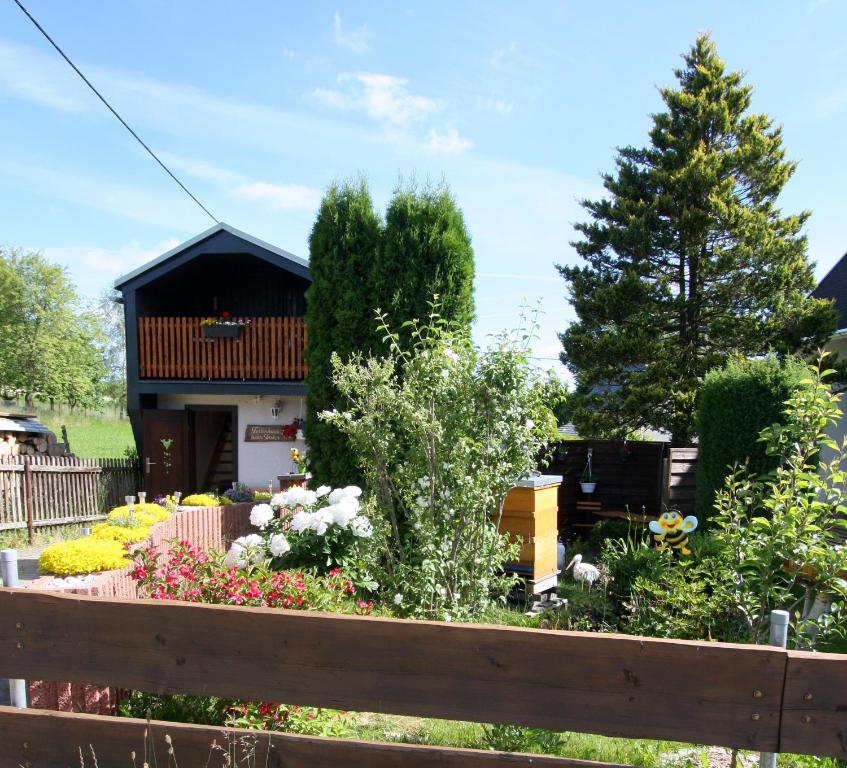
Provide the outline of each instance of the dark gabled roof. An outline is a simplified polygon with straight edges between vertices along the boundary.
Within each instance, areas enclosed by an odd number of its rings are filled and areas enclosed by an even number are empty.
[[[311,280],[308,262],[284,250],[223,223],[220,223],[134,270],[118,278],[114,284],[115,289],[138,288],[150,282],[200,256],[211,253],[248,253],[272,264],[292,274],[307,280]]]
[[[841,257],[820,282],[811,295],[816,298],[833,299],[839,316],[837,330],[847,329],[847,254]]]

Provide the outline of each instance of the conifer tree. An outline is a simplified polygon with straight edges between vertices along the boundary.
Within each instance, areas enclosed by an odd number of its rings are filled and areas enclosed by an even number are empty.
[[[653,116],[649,146],[618,149],[615,172],[602,177],[608,196],[598,201],[582,201],[591,219],[575,226],[584,238],[573,244],[587,266],[557,266],[567,283],[578,320],[560,335],[564,350],[560,357],[574,374],[581,392],[574,417],[582,435],[626,434],[647,426],[668,431],[675,442],[689,442],[694,435],[698,385],[706,371],[724,363],[731,354],[756,355],[772,350],[782,353],[819,346],[834,330],[835,314],[831,304],[807,297],[815,282],[802,230],[809,213],[783,215],[776,201],[797,166],[785,158],[781,130],[765,115],[749,113],[752,90],[739,72],[727,72],[709,35],[700,35],[675,74],[679,87],[661,89],[665,110]]]
[[[373,277],[376,306],[386,314],[388,327],[401,328],[404,322],[414,319],[423,321],[428,317],[433,296],[438,295],[439,315],[469,329],[474,316],[473,288],[474,270],[473,251],[462,213],[446,186],[419,188],[412,186],[396,189],[387,211],[383,243]],[[402,328],[400,340],[408,338]]]
[[[336,351],[345,362],[356,352],[367,352],[379,342],[374,315],[375,300],[372,294],[371,276],[382,233],[382,225],[374,209],[366,181],[360,180],[329,187],[323,199],[310,238],[310,267],[312,282],[307,294],[306,322],[308,331],[306,358],[308,363],[306,436],[309,446],[309,464],[316,481],[338,487],[356,482],[360,476],[347,444],[347,438],[332,425],[318,420],[317,414],[325,410],[345,408],[340,395],[332,381],[331,354]]]

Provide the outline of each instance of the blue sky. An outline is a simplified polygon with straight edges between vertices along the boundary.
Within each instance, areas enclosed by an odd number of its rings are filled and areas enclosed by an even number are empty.
[[[328,183],[364,173],[381,210],[400,179],[446,180],[464,211],[476,254],[477,338],[516,324],[521,303],[543,300],[542,335],[534,349],[541,363],[556,368],[557,334],[573,318],[553,264],[574,262],[572,222],[583,219],[577,200],[600,194],[599,172],[612,169],[615,146],[645,143],[651,113],[662,109],[657,87],[673,84],[673,70],[699,30],[711,31],[723,58],[755,87],[753,107],[783,125],[788,156],[801,162],[782,199],[784,211],[811,210],[808,244],[820,278],[846,249],[847,163],[847,5],[841,0],[783,2],[501,3],[496,2],[326,3],[129,0],[109,4],[96,0],[27,0],[31,12],[130,123],[218,218],[304,257],[316,207]],[[11,0],[1,0],[0,19],[0,243],[41,250],[66,266],[84,294],[96,296],[116,277],[208,227],[212,223],[162,172],[68,68]]]

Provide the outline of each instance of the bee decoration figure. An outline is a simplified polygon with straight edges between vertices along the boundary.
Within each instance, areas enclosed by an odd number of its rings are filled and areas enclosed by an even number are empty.
[[[683,517],[677,510],[670,510],[663,513],[658,519],[649,523],[649,528],[659,549],[665,549],[669,547],[678,551],[685,556],[692,554],[688,546],[688,534],[696,529],[698,525],[697,517],[691,516]]]

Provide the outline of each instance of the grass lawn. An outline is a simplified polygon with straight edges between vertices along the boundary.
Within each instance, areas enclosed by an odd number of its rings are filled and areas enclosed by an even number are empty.
[[[72,453],[83,458],[117,458],[124,457],[126,449],[135,446],[129,420],[111,417],[107,414],[56,412],[52,413],[47,409],[41,409],[39,413],[39,419],[54,432],[61,442],[61,426],[66,425]]]

